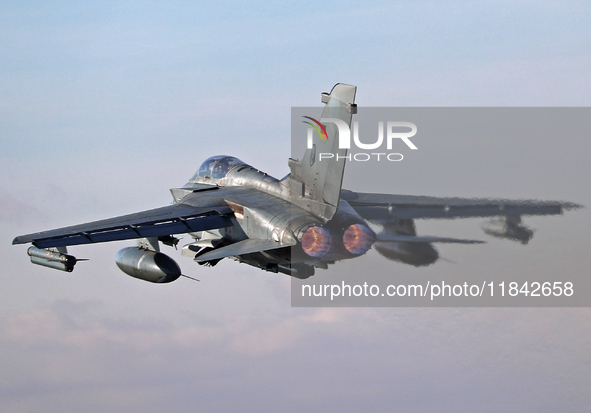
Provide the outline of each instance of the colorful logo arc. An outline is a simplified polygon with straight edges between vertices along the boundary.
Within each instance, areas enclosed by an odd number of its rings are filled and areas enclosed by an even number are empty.
[[[312,123],[307,121],[302,121],[305,123],[313,127],[319,133],[321,140],[328,140],[327,132],[326,131],[324,127],[320,122],[315,119],[308,116],[302,116],[314,122],[315,124]]]

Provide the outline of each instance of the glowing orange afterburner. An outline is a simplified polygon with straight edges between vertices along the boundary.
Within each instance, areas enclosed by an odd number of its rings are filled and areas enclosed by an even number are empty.
[[[324,256],[330,248],[331,244],[331,238],[329,232],[325,229],[321,227],[311,227],[306,230],[302,237],[301,241],[302,247],[305,253],[312,257],[316,257],[318,258]]]
[[[365,254],[371,247],[375,241],[375,234],[369,228],[364,225],[358,224],[353,224],[347,228],[343,235],[343,244],[350,253],[357,255]]]

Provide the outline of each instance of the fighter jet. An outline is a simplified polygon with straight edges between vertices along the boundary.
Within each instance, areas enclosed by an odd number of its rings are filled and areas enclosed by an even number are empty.
[[[138,239],[137,244],[120,250],[115,259],[119,268],[128,275],[153,283],[169,283],[183,275],[177,263],[160,251],[160,244],[177,247],[179,234],[189,234],[192,241],[182,247],[182,254],[205,266],[215,266],[221,259],[228,258],[268,271],[304,279],[338,261],[360,257],[372,248],[387,259],[417,266],[431,265],[440,257],[432,243],[479,243],[483,241],[417,235],[414,220],[436,218],[493,217],[482,227],[487,234],[527,243],[534,232],[521,223],[521,215],[554,215],[580,206],[572,203],[553,201],[546,202],[522,200],[446,198],[353,192],[341,188],[348,149],[339,146],[338,124],[350,126],[357,109],[355,103],[356,85],[336,84],[330,93],[321,93],[321,100],[325,105],[320,119],[333,119],[325,125],[311,118],[310,124],[320,132],[309,137],[309,144],[301,160],[289,159],[290,173],[282,179],[277,179],[232,156],[215,156],[207,159],[184,186],[171,189],[173,205],[108,219],[15,237],[13,244],[32,243],[27,253],[34,264],[71,272],[79,259],[67,253],[67,246],[123,240]]]

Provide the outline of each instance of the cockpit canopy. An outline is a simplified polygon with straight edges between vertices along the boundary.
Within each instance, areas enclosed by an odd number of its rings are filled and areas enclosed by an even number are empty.
[[[247,165],[242,161],[234,157],[222,155],[211,157],[205,160],[191,180],[194,180],[198,178],[223,179],[230,170],[240,165]]]

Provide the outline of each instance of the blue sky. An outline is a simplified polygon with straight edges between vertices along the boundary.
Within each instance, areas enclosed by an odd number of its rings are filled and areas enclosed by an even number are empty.
[[[11,412],[39,410],[152,411],[191,409],[202,411],[465,411],[588,411],[590,311],[579,309],[291,309],[288,278],[223,261],[214,269],[201,268],[173,253],[184,271],[203,280],[199,284],[184,279],[167,286],[156,286],[127,277],[114,265],[114,253],[130,243],[77,247],[76,256],[92,259],[67,275],[29,264],[24,248],[9,245],[16,235],[162,206],[172,202],[167,189],[184,184],[206,157],[222,153],[236,156],[281,178],[288,170],[291,106],[319,105],[319,93],[340,82],[358,85],[357,104],[367,106],[590,106],[591,100],[590,6],[584,2],[285,2],[97,2],[4,2],[0,8],[0,226],[5,241],[0,248],[4,286],[0,298],[0,407]],[[434,157],[433,169],[404,168],[383,179],[393,192],[433,195],[532,197],[558,198],[591,205],[586,157],[590,143],[563,137],[563,151],[546,142],[533,149],[519,145],[524,161],[521,173],[505,173],[492,162],[473,169],[478,143],[456,158]],[[537,236],[528,247],[493,240],[481,248],[445,245],[439,251],[457,264],[442,262],[426,269],[435,278],[452,271],[469,275],[471,271],[587,271],[588,212],[582,210],[557,218],[531,220]],[[411,275],[416,269],[394,264],[391,270]],[[476,222],[455,223],[470,236]],[[547,168],[533,160],[542,158],[556,161]],[[493,148],[501,164],[503,148]],[[439,224],[426,223],[426,228],[441,229]]]

